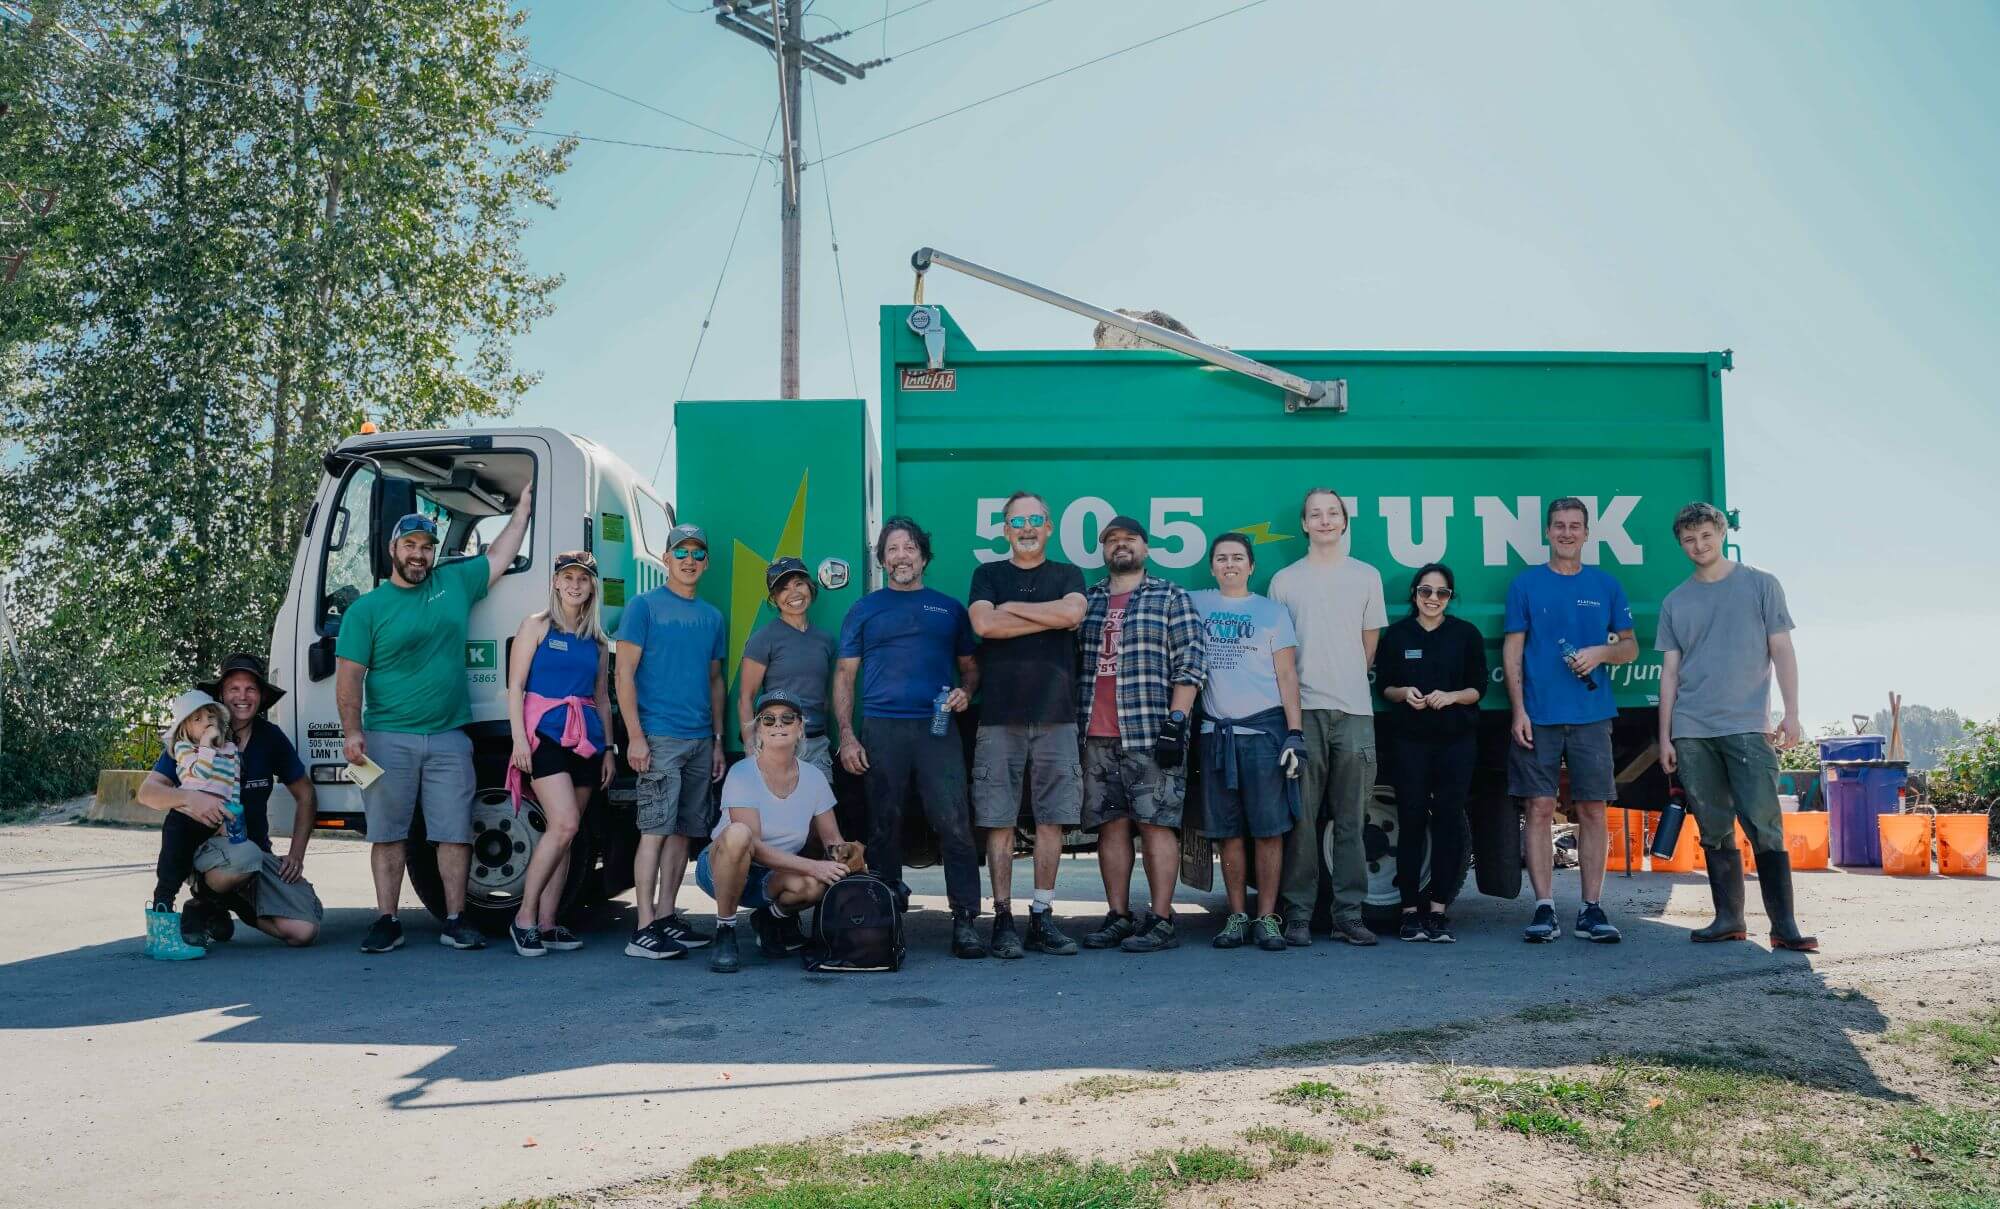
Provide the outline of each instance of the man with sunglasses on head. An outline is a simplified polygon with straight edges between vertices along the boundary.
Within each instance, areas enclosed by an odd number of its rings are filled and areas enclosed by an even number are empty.
[[[1028,950],[1064,956],[1077,954],[1079,946],[1057,928],[1052,911],[1063,833],[1081,821],[1081,772],[1072,681],[1077,659],[1076,631],[1087,609],[1081,570],[1046,557],[1053,530],[1047,503],[1033,492],[1017,491],[1002,506],[1009,558],[982,564],[973,571],[968,599],[971,626],[980,639],[981,703],[972,773],[973,822],[985,830],[986,854],[995,905],[990,949],[997,958],[1020,958]],[[1026,781],[1035,825],[1033,902],[1025,942],[1016,931],[1010,901],[1015,831]]]
[[[704,529],[681,523],[668,533],[667,582],[639,596],[625,608],[617,636],[618,703],[628,734],[627,760],[638,777],[636,814],[640,835],[634,859],[634,892],[638,926],[626,948],[627,955],[655,959],[676,957],[711,942],[677,912],[677,897],[687,866],[691,841],[709,835],[717,819],[711,787],[724,773],[722,722],[726,689],[723,669],[728,631],[721,611],[695,595],[710,556]]]

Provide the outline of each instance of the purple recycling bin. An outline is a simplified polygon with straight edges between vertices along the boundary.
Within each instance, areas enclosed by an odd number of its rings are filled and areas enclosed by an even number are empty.
[[[1823,788],[1827,806],[1830,859],[1835,866],[1880,868],[1881,859],[1877,815],[1897,813],[1899,793],[1907,782],[1907,761],[1869,760],[1830,761],[1823,765]]]

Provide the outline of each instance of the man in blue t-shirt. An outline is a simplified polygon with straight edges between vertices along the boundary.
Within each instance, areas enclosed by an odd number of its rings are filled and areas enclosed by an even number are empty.
[[[923,575],[931,556],[930,535],[906,516],[886,520],[874,550],[887,585],[866,595],[848,611],[841,630],[834,686],[834,708],[841,764],[851,773],[865,777],[868,805],[866,852],[870,869],[895,885],[905,903],[909,892],[901,883],[900,839],[904,804],[913,780],[926,816],[939,839],[953,921],[952,951],[961,958],[983,958],[988,953],[972,925],[980,910],[978,868],[971,833],[964,752],[949,715],[965,710],[980,680],[968,610],[958,600],[924,586]],[[863,733],[857,732],[854,717],[856,674],[860,672]],[[941,693],[947,717],[942,734],[933,734],[933,719]]]
[[[623,611],[617,635],[616,672],[619,708],[628,733],[627,761],[638,776],[635,817],[640,835],[634,858],[634,893],[638,925],[626,947],[626,955],[657,960],[679,956],[712,940],[677,913],[677,900],[693,839],[707,837],[717,818],[712,786],[726,771],[722,745],[727,629],[721,610],[696,596],[696,586],[708,566],[709,550],[704,529],[681,523],[668,533],[667,584],[637,596]]]
[[[1638,655],[1631,610],[1623,589],[1610,574],[1580,562],[1590,520],[1585,505],[1573,496],[1551,502],[1545,517],[1549,562],[1520,572],[1508,589],[1502,659],[1513,712],[1508,774],[1509,794],[1526,800],[1525,848],[1537,908],[1523,938],[1530,942],[1553,942],[1561,933],[1552,896],[1553,826],[1561,768],[1567,766],[1578,823],[1578,853],[1583,904],[1575,926],[1580,937],[1599,943],[1617,943],[1621,938],[1599,903],[1608,847],[1605,805],[1616,797],[1611,724],[1616,714],[1608,667],[1632,662]]]

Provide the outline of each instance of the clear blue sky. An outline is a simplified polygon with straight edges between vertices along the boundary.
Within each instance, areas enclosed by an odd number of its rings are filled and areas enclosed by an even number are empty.
[[[830,185],[862,395],[875,397],[875,306],[909,299],[908,253],[932,244],[1107,305],[1167,309],[1209,340],[1246,347],[1737,350],[1736,371],[1725,380],[1731,501],[1743,511],[1746,556],[1784,578],[1798,622],[1809,722],[1875,710],[1893,687],[1911,702],[2000,714],[2000,575],[1994,555],[2000,420],[1984,396],[2000,382],[2000,83],[2000,7],[1980,4],[1397,5],[1274,1],[836,160],[806,173],[805,393],[853,394],[822,189]],[[566,275],[556,311],[518,348],[545,376],[520,416],[594,436],[651,469],[752,174],[753,161],[586,144],[526,242],[534,266]],[[1215,13],[1232,0],[1059,0],[870,72],[866,83],[816,88],[826,148],[833,151]],[[533,57],[758,144],[775,109],[775,70],[767,53],[713,25],[699,0],[551,0],[527,6]],[[765,397],[776,394],[776,191],[769,169],[758,184],[688,396]],[[1086,347],[1088,323],[966,280],[942,278],[931,287],[984,347]],[[586,134],[723,149],[731,144],[564,80],[543,124]],[[886,24],[889,55],[1032,3],[935,0]],[[880,18],[882,0],[816,0],[813,36]],[[880,24],[830,48],[860,59],[883,54]],[[820,153],[807,106],[808,156]]]

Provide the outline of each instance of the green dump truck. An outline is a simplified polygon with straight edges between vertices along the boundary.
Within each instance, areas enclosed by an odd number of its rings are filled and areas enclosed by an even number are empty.
[[[1305,549],[1297,512],[1307,486],[1333,486],[1349,503],[1352,553],[1382,571],[1393,614],[1415,567],[1441,559],[1457,571],[1457,610],[1489,636],[1493,674],[1468,825],[1479,889],[1510,898],[1520,890],[1518,812],[1504,794],[1506,704],[1498,648],[1506,584],[1523,566],[1546,560],[1541,508],[1554,496],[1578,495],[1594,514],[1586,558],[1617,575],[1634,605],[1644,657],[1615,671],[1617,758],[1625,801],[1658,809],[1668,790],[1652,759],[1659,662],[1649,649],[1661,598],[1686,572],[1670,530],[1675,510],[1694,498],[1726,506],[1721,384],[1731,353],[1225,351],[925,249],[916,267],[946,266],[1116,326],[1163,347],[1141,350],[992,350],[981,348],[941,305],[881,308],[879,421],[861,399],[685,401],[676,405],[676,498],[663,503],[609,452],[577,437],[555,456],[515,457],[508,474],[538,468],[535,529],[526,556],[538,570],[563,545],[613,546],[634,590],[658,578],[650,532],[676,519],[705,525],[714,546],[702,592],[729,617],[731,676],[747,635],[768,616],[761,570],[778,555],[802,556],[822,582],[815,620],[834,631],[848,606],[878,581],[867,545],[885,515],[910,514],[935,535],[929,584],[962,595],[977,564],[1007,556],[999,513],[1007,495],[1023,487],[1044,495],[1055,514],[1055,556],[1100,575],[1099,527],[1118,512],[1147,522],[1157,571],[1191,586],[1206,586],[1209,539],[1235,529],[1257,541],[1257,590]],[[426,455],[413,433],[355,438],[331,456],[294,574],[295,603],[273,645],[294,689],[321,672],[308,656],[332,620],[321,586],[347,528],[341,502],[361,473],[442,477],[466,506],[465,541],[510,498],[507,483],[482,480],[502,446],[564,444],[547,429],[508,439],[496,429],[486,449]],[[616,789],[591,826],[604,874],[577,873],[576,902],[629,886],[630,794]],[[484,682],[474,695],[482,778],[504,776],[505,702]],[[473,614],[474,639],[505,644],[536,591],[491,596]],[[1370,865],[1385,910],[1393,912],[1393,810],[1383,802],[1371,816]],[[475,879],[473,905],[491,919],[511,909],[512,860]],[[291,715],[299,750],[338,751],[338,714]],[[331,766],[321,779],[323,814],[358,823],[358,795]],[[384,565],[379,556],[347,560],[354,587]],[[1186,877],[1207,884],[1206,847],[1192,845]],[[300,710],[323,694],[310,690],[291,699]]]

